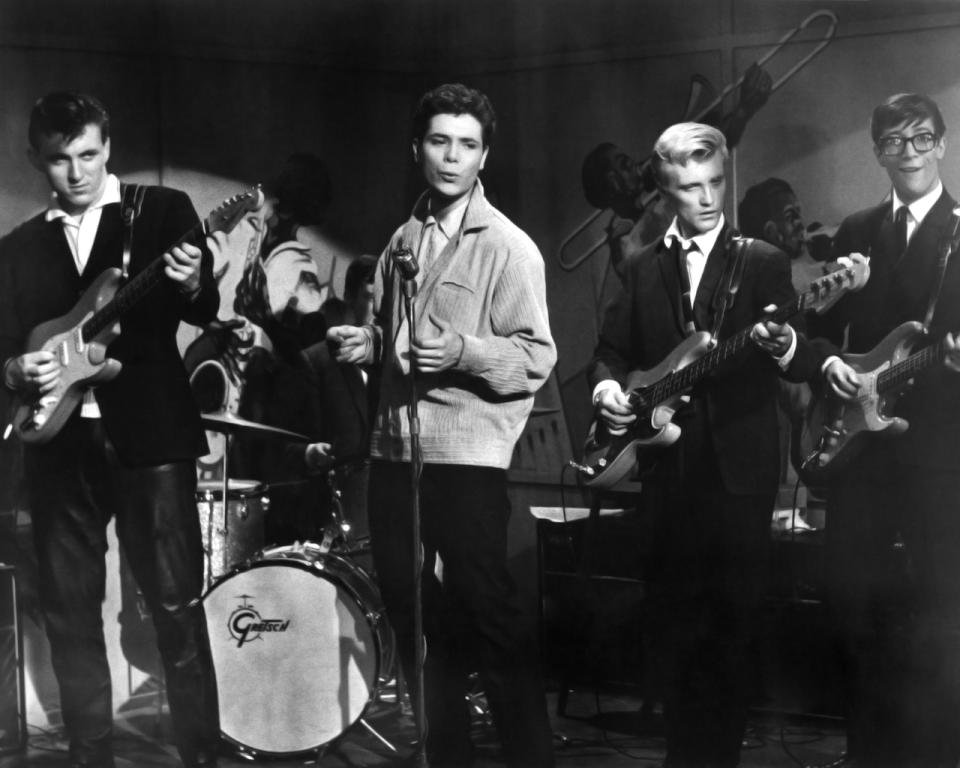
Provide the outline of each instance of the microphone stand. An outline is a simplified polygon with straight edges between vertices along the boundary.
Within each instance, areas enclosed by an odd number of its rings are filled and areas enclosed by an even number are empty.
[[[427,730],[424,690],[424,667],[426,651],[423,632],[422,575],[424,560],[421,540],[420,499],[420,477],[422,470],[422,462],[417,401],[416,370],[411,354],[410,366],[410,401],[408,407],[411,459],[411,507],[414,589],[413,601],[414,611],[413,623],[414,641],[414,654],[413,709],[417,742],[414,765],[418,768],[427,768],[425,745]],[[409,349],[414,347],[416,317],[414,301],[417,291],[416,278],[402,279],[402,288],[408,325]]]

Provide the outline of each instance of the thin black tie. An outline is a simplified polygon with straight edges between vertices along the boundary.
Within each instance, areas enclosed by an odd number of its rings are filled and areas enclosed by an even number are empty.
[[[909,210],[906,205],[901,205],[897,210],[894,218],[895,230],[897,241],[898,253],[902,254],[906,250],[907,244],[907,226]]]
[[[694,321],[693,306],[694,298],[691,294],[691,286],[687,261],[688,254],[699,249],[696,243],[691,240],[686,248],[681,245],[679,238],[675,238],[674,243],[677,256],[677,265],[682,293],[681,300],[685,332],[691,336],[696,330]]]

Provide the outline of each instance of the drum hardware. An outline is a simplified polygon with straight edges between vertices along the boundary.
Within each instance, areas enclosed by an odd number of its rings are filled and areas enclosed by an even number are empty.
[[[381,689],[392,677],[395,659],[393,637],[386,621],[377,585],[362,567],[313,543],[306,542],[263,550],[216,581],[202,598],[219,694],[221,731],[225,741],[245,758],[303,755],[320,756],[357,722],[395,753],[397,749],[371,725],[365,715]]]
[[[218,480],[202,480],[198,482],[197,501],[205,556],[204,579],[208,587],[217,578],[228,572],[233,565],[254,555],[264,547],[263,523],[270,506],[268,487],[253,480],[228,478],[227,504],[223,503],[222,483]]]
[[[222,505],[222,523],[215,527],[215,504],[210,500],[210,513],[206,522],[206,540],[210,549],[205,566],[205,584],[209,590],[219,573],[215,573],[213,558],[215,534],[222,535],[225,543],[231,541],[231,530],[229,509],[230,487],[228,467],[229,457],[233,436],[239,432],[258,434],[266,436],[282,437],[309,442],[309,438],[305,435],[241,418],[226,410],[201,414],[201,422],[204,428],[224,435],[224,447],[222,461],[222,479],[214,482],[220,486],[220,500],[227,500]],[[221,364],[215,361],[207,361],[220,369],[226,381],[228,377],[225,370]],[[257,545],[263,546],[261,524],[261,538]],[[221,572],[232,564],[227,562]]]

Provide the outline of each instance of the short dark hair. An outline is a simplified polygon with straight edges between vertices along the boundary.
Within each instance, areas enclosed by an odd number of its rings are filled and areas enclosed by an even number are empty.
[[[34,105],[31,111],[28,132],[29,141],[34,150],[38,149],[43,136],[62,134],[68,142],[80,136],[88,125],[95,125],[99,127],[102,139],[105,143],[109,139],[110,129],[109,114],[101,102],[95,97],[88,94],[70,91],[58,91],[43,96]]]
[[[618,147],[611,142],[602,142],[592,149],[584,158],[581,169],[581,182],[585,198],[590,205],[599,209],[605,209],[610,205],[611,201],[610,189],[607,176],[612,167],[611,158]]]
[[[923,94],[913,93],[901,93],[891,96],[874,109],[871,120],[871,136],[875,145],[886,130],[904,123],[912,124],[929,118],[933,123],[935,132],[938,137],[942,137],[946,130],[945,122],[938,106],[931,98]]]
[[[741,233],[745,236],[764,240],[764,227],[767,221],[772,219],[782,211],[777,210],[778,195],[783,194],[795,195],[792,187],[784,180],[772,177],[750,187],[745,194],[738,207],[738,222]]]
[[[418,142],[423,139],[430,121],[437,114],[450,114],[454,115],[469,114],[476,118],[482,127],[482,138],[484,146],[490,146],[495,132],[496,118],[493,107],[487,96],[478,90],[470,88],[460,83],[441,85],[426,92],[421,98],[414,113],[412,124],[412,139]]]
[[[374,256],[362,255],[353,260],[347,267],[344,285],[344,297],[349,300],[358,296],[362,285],[374,282],[377,260]]]

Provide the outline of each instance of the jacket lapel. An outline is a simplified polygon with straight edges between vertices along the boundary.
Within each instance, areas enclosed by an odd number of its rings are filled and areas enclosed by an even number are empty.
[[[656,256],[660,273],[666,294],[669,297],[674,319],[677,329],[681,334],[685,335],[685,326],[682,305],[682,290],[679,277],[675,248],[667,247],[661,238],[658,242]]]
[[[729,257],[728,250],[725,246],[728,229],[725,225],[716,241],[712,250],[707,259],[704,272],[698,288],[694,303],[694,317],[696,325],[699,330],[711,330],[716,307],[715,296]]]

